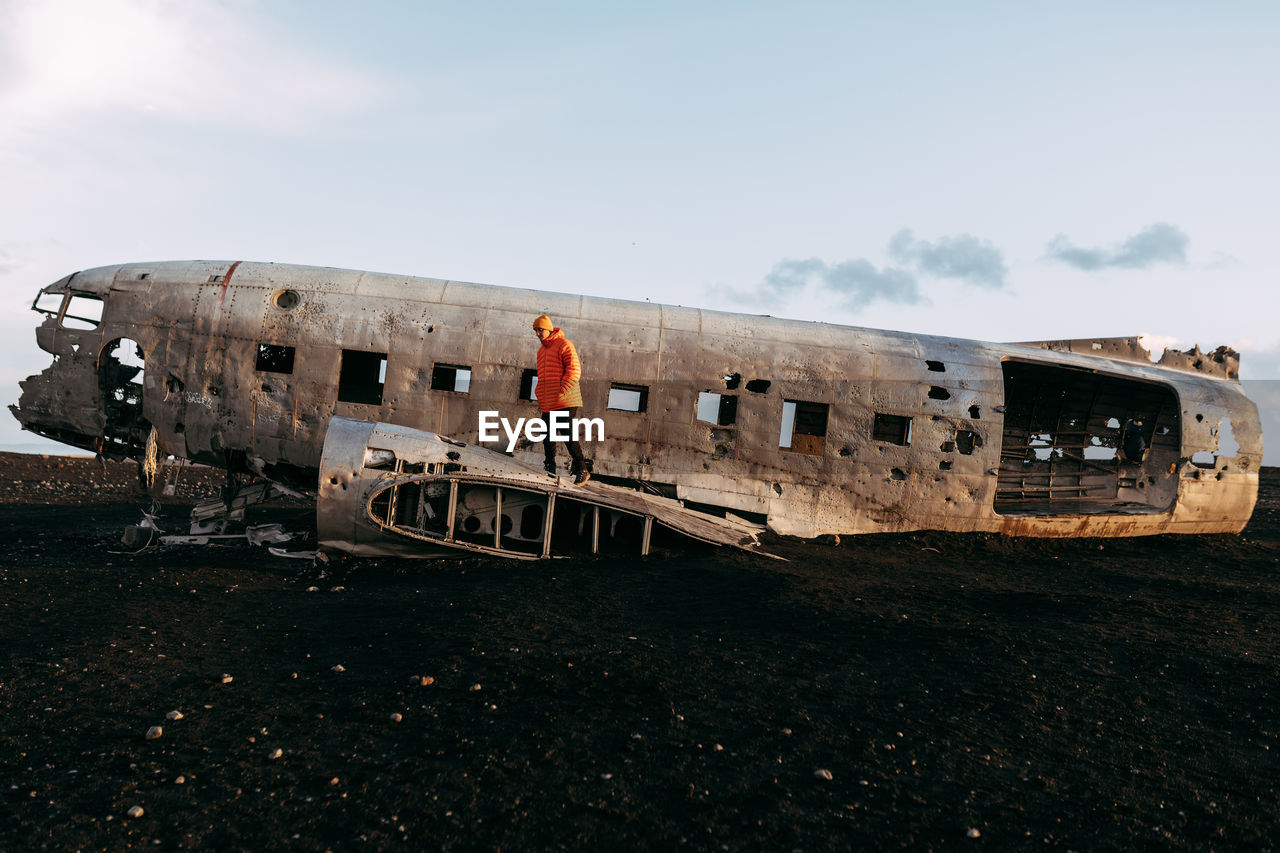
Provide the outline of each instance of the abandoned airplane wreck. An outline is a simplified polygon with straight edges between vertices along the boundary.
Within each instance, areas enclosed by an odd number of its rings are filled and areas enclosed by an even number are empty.
[[[746,546],[760,526],[795,536],[937,529],[1048,537],[1240,532],[1253,512],[1263,449],[1257,408],[1241,391],[1235,352],[1166,351],[1157,364],[1133,338],[1013,343],[990,343],[423,278],[269,263],[193,261],[119,265],[78,272],[40,290],[32,307],[42,315],[36,339],[54,363],[25,382],[13,412],[26,429],[106,456],[140,458],[150,451],[255,475],[316,494],[322,547],[357,553],[430,554],[449,547],[528,557],[548,556],[559,536],[594,551],[623,528],[647,545],[654,525],[705,541]],[[596,478],[579,489],[540,474],[541,449],[525,440],[480,445],[480,412],[497,412],[512,419],[537,416],[532,318],[544,312],[564,328],[583,358],[583,415],[604,420],[604,438],[587,444]],[[1141,432],[1140,454],[1123,452],[1126,430]]]

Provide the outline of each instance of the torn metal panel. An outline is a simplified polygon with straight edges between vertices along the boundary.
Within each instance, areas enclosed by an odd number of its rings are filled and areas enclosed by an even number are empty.
[[[749,550],[757,549],[759,528],[739,520],[718,517],[688,509],[678,501],[594,481],[579,487],[491,450],[404,427],[334,417],[331,422],[322,458],[317,513],[320,548],[362,555],[431,556],[459,550],[523,559],[545,558],[575,552],[599,553],[608,543],[647,554],[654,522],[694,540]]]
[[[491,409],[513,419],[537,415],[528,393],[535,353],[529,318],[549,312],[583,356],[584,415],[604,420],[605,439],[590,446],[597,473],[731,511],[759,515],[775,531],[799,535],[941,529],[1045,536],[1237,532],[1247,523],[1255,498],[1263,442],[1256,408],[1235,380],[1236,356],[1228,350],[1168,352],[1153,365],[1136,338],[1001,344],[374,273],[237,261],[196,261],[121,265],[79,272],[43,289],[36,299],[38,344],[55,357],[49,369],[24,381],[15,414],[27,429],[94,451],[133,456],[153,433],[160,453],[265,476],[315,492],[324,444],[335,418],[394,425],[478,444],[478,413]],[[1117,453],[1126,422],[1143,420],[1145,453],[1133,461]],[[122,340],[143,353],[142,389],[117,366]],[[514,462],[540,470],[541,450],[522,438],[513,448]],[[731,397],[732,423],[720,404]]]
[[[1143,346],[1139,337],[1123,337],[1025,342],[1016,345],[1040,348],[1060,352],[1076,353],[1145,364],[1152,363],[1151,353]],[[1235,380],[1239,379],[1239,353],[1227,346],[1221,346],[1209,353],[1203,353],[1197,345],[1186,351],[1166,347],[1157,363],[1163,367]]]

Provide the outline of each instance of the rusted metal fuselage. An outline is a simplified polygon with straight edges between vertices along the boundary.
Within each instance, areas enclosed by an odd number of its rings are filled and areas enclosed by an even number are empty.
[[[1240,391],[1234,353],[1170,353],[1154,365],[1133,339],[998,344],[385,274],[276,264],[193,261],[122,265],[82,271],[43,289],[34,307],[47,313],[36,336],[55,363],[26,381],[14,413],[26,429],[108,455],[140,457],[150,436],[161,453],[254,473],[324,494],[321,453],[335,417],[432,433],[478,445],[481,411],[514,420],[538,415],[530,394],[537,341],[530,332],[531,318],[547,312],[575,343],[583,361],[583,415],[603,419],[605,437],[586,446],[600,480],[636,483],[678,500],[719,507],[796,536],[931,529],[1051,536],[1237,532],[1246,524],[1256,499],[1262,440],[1256,407]],[[521,437],[512,448],[514,462],[538,466],[542,449]],[[1141,439],[1138,453],[1124,453],[1125,436],[1135,430]]]

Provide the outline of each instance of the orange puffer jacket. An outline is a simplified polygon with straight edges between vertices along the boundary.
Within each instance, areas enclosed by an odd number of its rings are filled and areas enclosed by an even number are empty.
[[[536,394],[541,411],[547,412],[583,405],[579,382],[581,375],[581,364],[574,345],[564,335],[560,328],[556,328],[543,340],[537,353],[537,377]]]

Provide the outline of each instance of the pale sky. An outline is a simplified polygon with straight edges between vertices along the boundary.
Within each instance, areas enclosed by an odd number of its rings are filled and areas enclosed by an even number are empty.
[[[15,402],[20,379],[47,366],[28,308],[38,288],[79,269],[126,262],[202,258],[324,265],[624,298],[996,341],[1144,334],[1153,342],[1240,349],[1248,393],[1267,411],[1270,464],[1280,464],[1279,216],[1280,149],[1280,5],[1268,2],[984,3],[716,3],[252,2],[248,0],[0,0],[0,403]],[[0,412],[0,449],[42,444]]]

